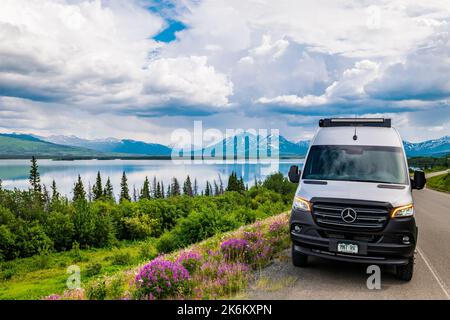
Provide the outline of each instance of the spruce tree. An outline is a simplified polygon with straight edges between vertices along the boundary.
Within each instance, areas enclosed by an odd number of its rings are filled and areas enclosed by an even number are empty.
[[[242,193],[243,192],[247,191],[246,190],[246,187],[244,183],[244,182],[242,175],[238,181],[238,189],[237,191]]]
[[[167,198],[168,198],[172,196],[171,191],[171,186],[169,183],[167,191]]]
[[[73,202],[85,201],[86,199],[86,193],[84,189],[83,183],[80,175],[78,175],[78,179],[76,183],[75,184],[73,192]]]
[[[153,179],[152,189],[153,197],[156,198],[157,196],[157,180],[155,176]]]
[[[174,177],[172,181],[172,184],[171,189],[172,193],[170,193],[174,196],[179,196],[181,194],[179,182],[178,182],[177,178]]]
[[[98,171],[96,181],[92,189],[93,199],[95,201],[101,199],[103,195],[103,189],[101,176],[100,171]]]
[[[31,187],[34,193],[41,193],[40,176],[38,169],[37,158],[36,160],[35,156],[32,156],[31,162],[31,166],[29,180]]]
[[[161,187],[159,180],[157,183],[156,192],[156,198],[162,198]]]
[[[127,180],[126,174],[124,171],[122,176],[121,183],[121,187],[120,198],[120,202],[122,202],[126,200],[129,201],[131,201]]]
[[[219,187],[216,181],[214,179],[213,183],[214,187],[214,194],[215,196],[219,195],[220,191],[219,192]]]
[[[228,180],[227,191],[239,191],[237,176],[235,172],[233,171],[230,176]]]
[[[57,188],[55,180],[52,181],[51,190],[52,190],[51,201],[54,202],[58,201],[60,196],[59,191],[58,193]]]
[[[193,190],[191,181],[189,175],[188,175],[185,182],[184,181],[183,190],[183,194],[192,197],[193,195]]]
[[[206,183],[205,193],[204,194],[205,196],[209,196],[211,195],[210,190],[210,185],[208,180]]]
[[[165,190],[163,181],[161,181],[161,198],[165,198]]]
[[[50,196],[46,186],[45,187],[45,183],[42,187],[42,198],[44,206],[44,210],[47,211],[48,211],[50,204]]]
[[[113,191],[113,187],[111,183],[110,178],[108,177],[103,193],[103,195],[106,200],[113,201],[115,200]]]
[[[196,177],[194,180],[193,193],[193,195],[196,196],[198,195],[198,183]]]
[[[141,190],[140,197],[142,199],[149,199],[151,198],[150,191],[150,184],[147,176],[146,175],[143,186]]]

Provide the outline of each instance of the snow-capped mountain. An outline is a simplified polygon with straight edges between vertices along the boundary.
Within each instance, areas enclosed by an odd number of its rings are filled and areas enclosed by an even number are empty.
[[[278,142],[277,144],[274,135],[261,136],[245,132],[232,137],[228,137],[217,143],[211,145],[203,149],[203,153],[204,157],[214,157],[221,153],[222,155],[226,155],[227,159],[232,159],[235,155],[239,158],[251,158],[273,156],[279,155],[281,157],[304,156],[307,150],[309,142],[306,145],[304,141],[295,143],[288,140],[282,136],[278,136]]]
[[[450,136],[444,136],[444,137],[437,139],[425,141],[424,142],[412,143],[404,141],[404,146],[407,156],[420,156],[443,155],[450,152]]]
[[[75,136],[51,136],[49,137],[42,137],[39,139],[63,145],[81,147],[103,152],[130,154],[139,155],[162,156],[169,156],[171,153],[171,148],[164,145],[126,139],[122,140],[112,138],[92,140],[82,139]]]

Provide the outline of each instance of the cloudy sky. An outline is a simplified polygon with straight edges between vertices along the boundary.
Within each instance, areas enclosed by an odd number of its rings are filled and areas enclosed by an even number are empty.
[[[0,131],[30,133],[42,135],[74,135],[84,138],[130,138],[169,144],[171,132],[177,128],[192,128],[194,120],[203,120],[204,126],[224,130],[228,128],[276,128],[286,137],[294,141],[311,138],[319,118],[327,116],[390,116],[406,140],[420,141],[450,134],[450,2],[446,0],[411,1],[407,0],[322,0],[308,1],[286,0],[178,0],[0,0]]]

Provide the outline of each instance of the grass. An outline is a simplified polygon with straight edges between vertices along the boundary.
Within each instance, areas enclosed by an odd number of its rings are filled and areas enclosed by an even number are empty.
[[[298,278],[291,276],[282,277],[278,279],[272,279],[266,276],[261,276],[257,281],[255,285],[256,289],[269,292],[273,292],[278,291],[286,287],[292,286],[298,279]]]
[[[427,168],[423,171],[426,173],[432,173],[442,171],[448,170],[449,168],[445,166],[435,166],[431,168]]]
[[[72,265],[76,265],[80,267],[81,273],[81,281],[84,283],[105,275],[113,275],[128,268],[132,265],[143,263],[156,254],[156,250],[151,250],[152,240],[148,241],[130,242],[121,242],[115,247],[111,248],[76,250],[60,253],[51,253],[45,256],[37,256],[0,263],[0,299],[10,299],[19,300],[38,299],[56,292],[62,292],[66,287],[66,281],[69,275],[66,272],[68,267]]]
[[[450,173],[435,176],[427,179],[427,187],[438,191],[446,192],[450,192]]]

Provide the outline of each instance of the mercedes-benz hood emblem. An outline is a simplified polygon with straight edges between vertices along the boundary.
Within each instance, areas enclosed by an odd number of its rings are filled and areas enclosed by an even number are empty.
[[[351,208],[346,208],[341,211],[341,217],[344,222],[349,223],[353,223],[357,218],[357,214],[355,210]]]

